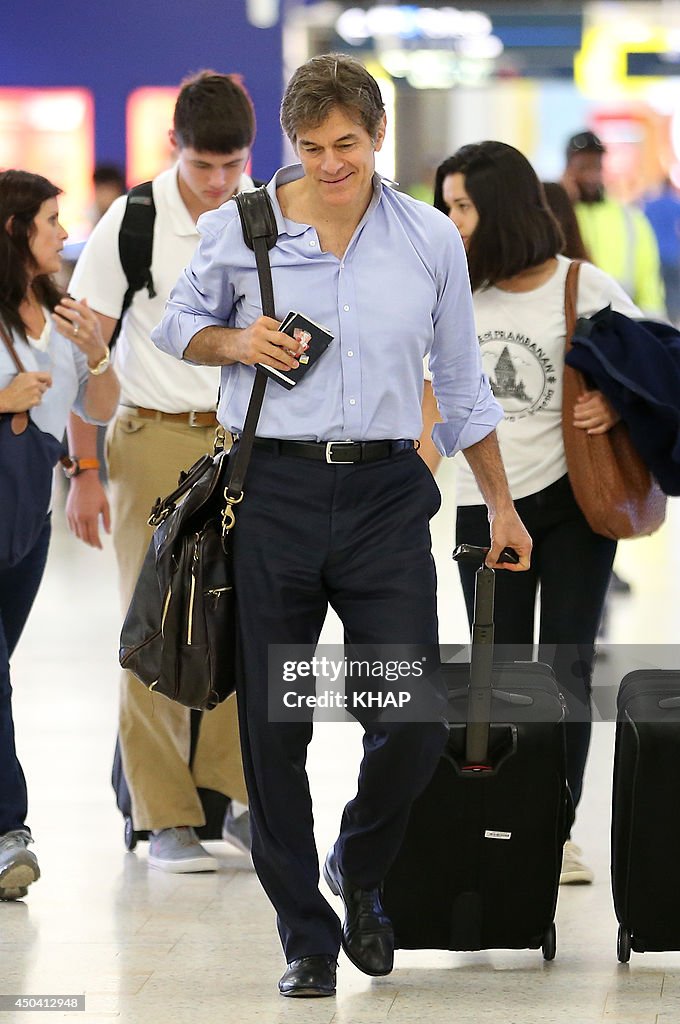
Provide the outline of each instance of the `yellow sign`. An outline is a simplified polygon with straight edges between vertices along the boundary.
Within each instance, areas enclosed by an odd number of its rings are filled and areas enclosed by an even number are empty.
[[[645,93],[650,84],[660,81],[659,77],[643,76],[629,77],[627,73],[627,54],[646,52],[657,53],[669,51],[668,33],[665,28],[645,25],[636,17],[627,17],[619,12],[617,18],[584,29],[581,49],[576,55],[574,61],[574,78],[579,91],[585,96],[599,100],[625,95],[638,96]]]

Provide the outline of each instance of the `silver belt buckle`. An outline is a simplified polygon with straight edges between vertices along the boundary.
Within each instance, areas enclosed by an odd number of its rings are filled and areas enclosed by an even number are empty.
[[[344,440],[340,441],[332,441],[326,443],[326,462],[330,464],[348,464],[339,459],[338,463],[333,457],[332,447],[336,445],[352,445],[359,442],[351,440]]]

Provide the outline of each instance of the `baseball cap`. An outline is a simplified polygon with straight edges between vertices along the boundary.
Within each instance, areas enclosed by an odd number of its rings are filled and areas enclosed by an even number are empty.
[[[584,130],[570,137],[566,146],[566,157],[568,158],[575,153],[580,152],[595,152],[604,153],[606,148],[598,136],[593,132],[589,130]]]

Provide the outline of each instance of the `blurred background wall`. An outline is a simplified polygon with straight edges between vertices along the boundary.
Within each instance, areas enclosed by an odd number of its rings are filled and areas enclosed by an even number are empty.
[[[128,185],[152,176],[170,159],[166,138],[178,83],[186,75],[205,67],[239,74],[256,104],[258,127],[251,171],[267,179],[282,160],[290,158],[279,129],[278,109],[284,84],[294,68],[312,54],[337,49],[357,54],[380,80],[391,126],[379,169],[408,190],[430,201],[433,170],[442,158],[465,142],[494,137],[518,146],[532,160],[543,179],[560,177],[566,137],[590,126],[605,140],[608,188],[620,198],[634,200],[655,187],[667,173],[680,182],[680,0],[628,0],[583,3],[572,0],[482,0],[455,4],[438,0],[389,4],[359,0],[122,0],[103,0],[4,0],[0,48],[0,166],[21,166],[47,174],[66,190],[61,206],[72,239],[87,233],[94,163],[113,162],[124,168]]]

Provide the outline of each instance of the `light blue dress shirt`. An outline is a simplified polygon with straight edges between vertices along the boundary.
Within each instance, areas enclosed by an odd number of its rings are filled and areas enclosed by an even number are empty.
[[[41,403],[30,410],[31,418],[40,429],[51,434],[61,441],[64,435],[68,415],[72,408],[87,422],[104,424],[87,416],[84,409],[84,401],[89,375],[86,357],[74,344],[57,331],[49,312],[45,310],[46,328],[41,339],[26,341],[14,331],[12,335],[15,350],[26,372],[49,372],[52,376],[52,385],[44,394]],[[6,388],[18,372],[4,343],[0,340],[0,389]]]
[[[276,188],[303,176],[300,164],[279,170],[268,185],[280,236],[270,255],[277,318],[281,320],[292,309],[327,327],[335,338],[311,372],[291,391],[269,380],[257,429],[258,436],[319,441],[418,438],[422,428],[423,359],[428,355],[435,394],[444,423],[436,424],[432,437],[442,454],[451,455],[486,437],[503,416],[482,371],[464,250],[457,228],[440,212],[389,187],[375,174],[372,199],[342,258],[322,251],[315,228],[284,218],[276,197]],[[157,347],[180,359],[193,336],[206,326],[248,327],[262,312],[254,254],[244,243],[236,203],[231,201],[199,218],[200,245],[169,297],[164,318],[151,335]],[[227,430],[241,432],[255,373],[253,367],[238,363],[223,367],[218,418]]]

